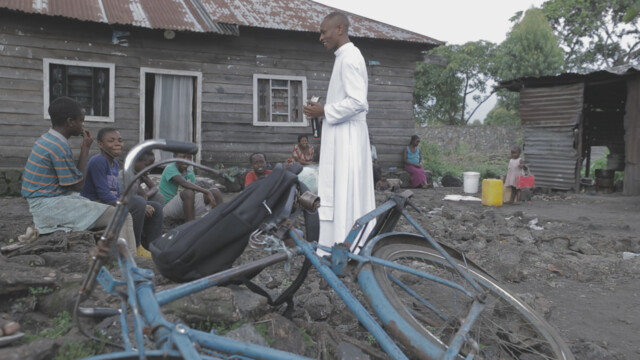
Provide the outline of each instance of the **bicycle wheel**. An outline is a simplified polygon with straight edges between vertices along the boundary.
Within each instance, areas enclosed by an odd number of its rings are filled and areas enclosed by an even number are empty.
[[[479,349],[478,357],[484,359],[574,359],[568,348],[554,329],[527,305],[501,286],[483,271],[471,265],[457,261],[457,265],[465,268],[487,293],[487,304],[469,332],[468,337],[474,340]],[[379,265],[372,265],[373,280],[379,285],[380,294],[397,313],[392,316],[401,316],[419,336],[428,339],[430,344],[445,350],[451,339],[467,315],[473,299],[458,289],[407,273]],[[438,251],[434,249],[421,237],[400,234],[391,236],[379,242],[373,251],[373,256],[407,266],[449,280],[468,290],[473,289],[446,260]],[[404,344],[415,357],[430,358],[414,344],[410,344],[407,335],[395,329],[397,341]],[[464,346],[459,357],[464,357],[469,351],[469,345]],[[372,296],[370,300],[372,307],[376,310],[376,297]],[[377,313],[381,318],[390,315]]]

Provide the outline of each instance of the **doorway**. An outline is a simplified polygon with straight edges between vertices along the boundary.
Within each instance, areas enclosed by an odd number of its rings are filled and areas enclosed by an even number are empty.
[[[196,72],[146,68],[141,68],[141,99],[140,122],[140,141],[151,139],[162,139],[195,142],[201,150],[201,97],[202,73]],[[157,161],[173,157],[172,153],[164,151],[155,151]],[[194,160],[199,163],[201,159],[201,151],[199,151]]]

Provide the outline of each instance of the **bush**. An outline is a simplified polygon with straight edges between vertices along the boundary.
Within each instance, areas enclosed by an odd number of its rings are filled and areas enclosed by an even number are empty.
[[[433,173],[435,178],[439,178],[445,175],[450,175],[462,178],[463,172],[470,171],[480,172],[481,179],[488,178],[497,178],[506,173],[506,169],[508,161],[508,154],[502,155],[489,155],[471,151],[467,144],[459,144],[455,149],[448,151],[443,151],[437,144],[431,143],[421,144],[423,167]]]

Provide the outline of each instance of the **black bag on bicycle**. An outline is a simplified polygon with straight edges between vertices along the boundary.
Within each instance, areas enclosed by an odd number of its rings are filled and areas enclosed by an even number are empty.
[[[254,231],[266,220],[273,220],[280,216],[289,216],[284,214],[286,202],[293,186],[304,186],[293,172],[287,170],[279,163],[269,175],[256,181],[248,186],[230,202],[219,205],[202,218],[181,225],[166,233],[161,237],[151,242],[150,247],[154,262],[162,275],[173,281],[182,282],[194,280],[230,268],[235,260],[241,255],[247,245],[250,234]],[[318,224],[312,225],[310,230],[308,221],[305,221],[307,228],[307,240],[316,241],[318,237]]]

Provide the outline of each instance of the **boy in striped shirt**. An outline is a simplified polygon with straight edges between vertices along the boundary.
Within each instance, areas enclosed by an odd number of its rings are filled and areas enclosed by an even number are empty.
[[[24,169],[21,194],[27,199],[36,229],[42,234],[46,234],[61,230],[66,232],[92,229],[105,227],[115,212],[115,207],[95,202],[81,196],[78,192],[82,189],[88,158],[88,153],[93,140],[91,132],[83,127],[85,115],[81,104],[68,97],[60,97],[52,101],[48,109],[52,125],[51,129],[36,141]],[[121,234],[127,240],[135,255],[135,239],[132,226],[131,216],[127,215]],[[82,142],[78,164],[74,162],[69,140],[70,136],[82,136]]]

